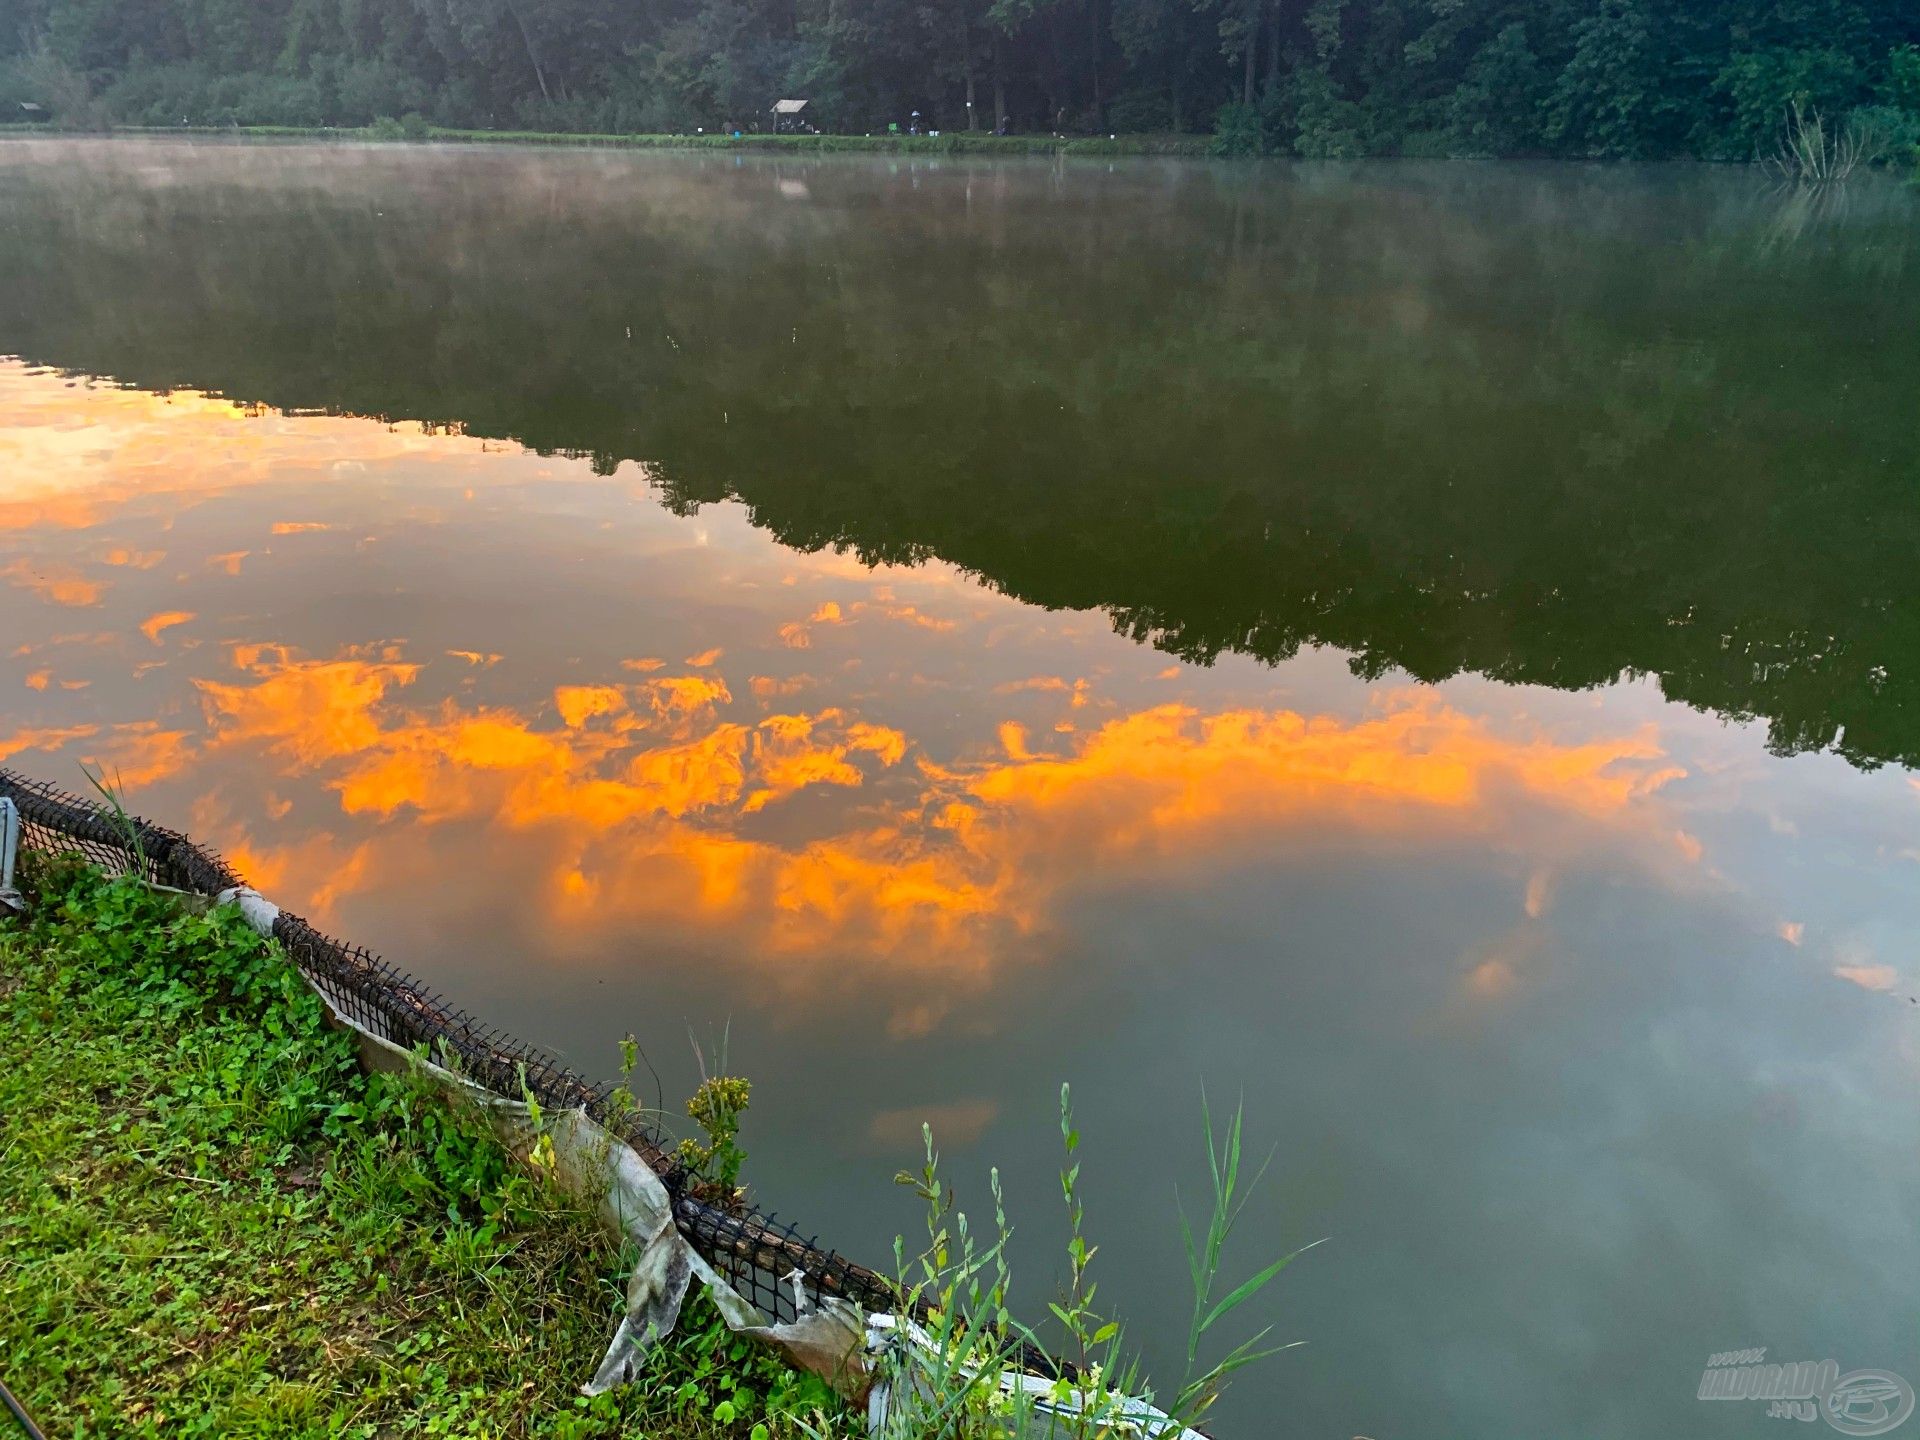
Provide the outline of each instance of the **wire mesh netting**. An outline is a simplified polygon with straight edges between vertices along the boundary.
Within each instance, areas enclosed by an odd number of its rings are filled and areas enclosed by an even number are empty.
[[[530,1092],[548,1110],[581,1109],[632,1146],[662,1180],[672,1198],[677,1226],[691,1245],[745,1297],[776,1322],[794,1319],[798,1309],[794,1274],[815,1298],[838,1296],[868,1309],[891,1309],[892,1293],[880,1276],[839,1256],[767,1212],[718,1208],[693,1194],[693,1177],[676,1158],[669,1138],[614,1099],[612,1087],[588,1080],[532,1046],[485,1025],[365,949],[328,936],[284,909],[274,923],[274,934],[290,960],[342,1016],[402,1048],[426,1047],[434,1056],[452,1058],[464,1076],[512,1100]],[[44,856],[75,855],[108,873],[132,876],[208,898],[245,884],[218,855],[169,830],[0,767],[0,795],[12,799],[20,810],[22,852]]]

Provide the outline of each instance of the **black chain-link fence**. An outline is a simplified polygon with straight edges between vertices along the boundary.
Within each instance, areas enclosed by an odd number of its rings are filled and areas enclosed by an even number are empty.
[[[893,1293],[881,1277],[836,1255],[764,1211],[720,1209],[697,1198],[668,1138],[614,1098],[612,1087],[591,1082],[542,1052],[479,1022],[364,949],[327,936],[283,909],[273,931],[289,958],[343,1017],[404,1048],[420,1046],[456,1057],[462,1075],[510,1099],[523,1099],[523,1086],[548,1110],[579,1108],[633,1146],[661,1178],[673,1199],[678,1227],[693,1247],[765,1314],[780,1322],[794,1318],[797,1300],[788,1278],[797,1270],[816,1298],[835,1295],[870,1309],[892,1309]],[[0,794],[16,801],[22,821],[22,851],[43,856],[75,854],[110,874],[127,874],[207,897],[245,884],[219,857],[173,831],[116,813],[112,808],[0,768]]]

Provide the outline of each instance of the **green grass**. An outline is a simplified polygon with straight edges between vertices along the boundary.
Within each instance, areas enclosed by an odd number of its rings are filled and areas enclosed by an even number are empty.
[[[998,136],[980,132],[946,132],[939,136],[822,134],[818,135],[584,135],[531,132],[449,130],[431,126],[428,138],[473,143],[576,145],[619,148],[746,149],[799,154],[840,152],[958,155],[1206,156],[1210,137],[1194,135],[1130,135],[1113,137],[1032,135]]]
[[[33,920],[0,922],[0,1373],[52,1436],[294,1436],[651,1437],[655,1440],[765,1440],[799,1433],[793,1416],[836,1407],[825,1387],[727,1334],[707,1303],[690,1304],[680,1332],[642,1383],[590,1403],[579,1396],[620,1314],[622,1258],[582,1204],[526,1171],[480,1125],[410,1078],[361,1074],[348,1035],[327,1027],[318,1001],[276,950],[226,912],[195,916],[133,883],[58,864],[35,875]]]
[[[410,137],[379,128],[264,126],[227,126],[126,127],[114,133],[165,135],[403,143],[439,142],[593,148],[758,151],[798,154],[839,152],[932,155],[1206,156],[1209,152],[1209,136],[1182,134],[1057,137],[1050,135],[997,136],[981,132],[948,132],[938,136],[874,135],[660,134],[609,134],[459,129],[431,126]],[[0,124],[0,132],[50,134],[61,133],[46,125]]]

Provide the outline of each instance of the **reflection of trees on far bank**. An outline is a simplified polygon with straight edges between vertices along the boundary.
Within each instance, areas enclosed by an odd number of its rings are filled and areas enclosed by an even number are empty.
[[[1396,164],[1253,173],[1194,165],[811,163],[592,155],[100,146],[80,165],[70,151],[21,145],[2,155],[0,348],[152,388],[194,386],[277,405],[446,422],[548,451],[644,462],[676,509],[734,498],[783,542],[897,562],[940,556],[1033,604],[1104,609],[1122,631],[1193,661],[1234,650],[1274,661],[1321,642],[1352,651],[1356,670],[1437,679],[1462,671],[1571,689],[1656,673],[1669,696],[1732,716],[1764,716],[1780,750],[1837,746],[1857,762],[1920,761],[1919,519],[1908,501],[1920,451],[1910,412],[1917,374],[1914,199],[1890,186],[1858,183],[1828,197],[1769,192],[1746,171]]]

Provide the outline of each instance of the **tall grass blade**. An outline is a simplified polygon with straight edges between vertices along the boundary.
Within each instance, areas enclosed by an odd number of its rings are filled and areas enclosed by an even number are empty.
[[[1325,1236],[1285,1255],[1244,1282],[1218,1303],[1207,1315],[1200,1327],[1202,1333],[1210,1329],[1215,1323],[1262,1290],[1299,1256],[1325,1242]]]

